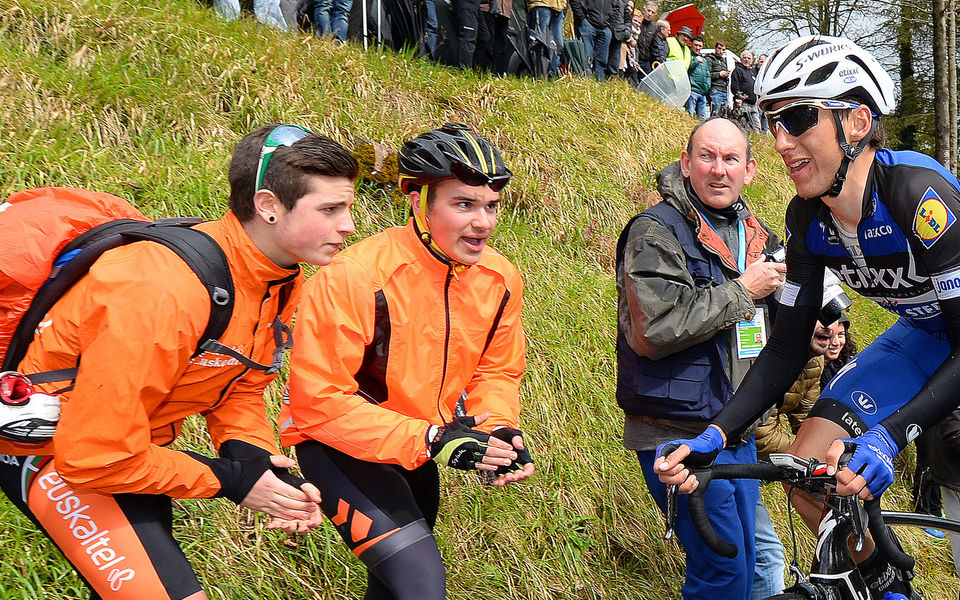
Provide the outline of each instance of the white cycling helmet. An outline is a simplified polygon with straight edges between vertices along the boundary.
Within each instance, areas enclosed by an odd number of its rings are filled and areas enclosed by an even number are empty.
[[[820,99],[843,99],[868,105],[876,115],[890,115],[895,105],[893,81],[876,59],[869,53],[846,38],[816,35],[797,38],[773,52],[757,74],[755,89],[760,110],[767,110],[770,104],[779,100],[807,98]]]

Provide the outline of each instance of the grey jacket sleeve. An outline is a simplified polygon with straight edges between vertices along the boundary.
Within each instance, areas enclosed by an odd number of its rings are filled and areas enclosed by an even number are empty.
[[[620,303],[618,312],[619,326],[631,348],[638,354],[656,360],[712,338],[718,331],[755,315],[755,306],[745,287],[736,279],[717,284],[710,282],[695,282],[687,269],[685,256],[675,237],[664,227],[652,219],[642,217],[635,220],[630,230],[622,264],[617,274]]]

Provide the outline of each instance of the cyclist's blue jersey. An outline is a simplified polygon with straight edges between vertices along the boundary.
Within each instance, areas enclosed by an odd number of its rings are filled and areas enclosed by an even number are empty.
[[[852,257],[856,252],[839,232],[827,206],[820,201],[795,198],[788,208],[786,220],[788,257],[788,269],[792,275],[800,276],[813,265],[825,265],[854,291],[905,318],[912,324],[934,332],[947,329],[939,300],[960,296],[960,188],[957,178],[932,158],[915,152],[879,150],[868,180],[855,243],[862,254],[862,260]],[[799,277],[791,276],[794,285],[803,284]]]
[[[953,378],[960,369],[960,225],[960,181],[932,158],[914,152],[877,150],[864,189],[861,219],[855,235],[840,230],[823,200],[794,197],[786,210],[787,272],[776,323],[768,343],[729,402],[714,421],[729,437],[739,435],[789,388],[808,359],[810,336],[820,307],[824,266],[830,269],[854,291],[899,315],[903,326],[937,335],[949,341],[949,355],[938,353],[936,365],[925,365],[926,383],[918,390],[886,389],[879,401],[891,408],[881,422],[901,447],[960,404],[960,390]],[[916,367],[899,361],[896,365],[883,362],[882,369],[897,371]]]

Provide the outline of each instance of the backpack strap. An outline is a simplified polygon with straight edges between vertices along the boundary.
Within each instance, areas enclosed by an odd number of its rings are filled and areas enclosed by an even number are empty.
[[[234,301],[234,288],[228,262],[222,249],[209,235],[189,227],[202,221],[198,218],[162,219],[156,222],[141,221],[132,219],[112,221],[93,228],[76,238],[58,254],[50,276],[37,292],[29,308],[21,318],[3,361],[3,370],[14,370],[23,359],[40,321],[60,298],[87,273],[95,261],[106,251],[135,241],[148,240],[163,244],[182,258],[204,285],[211,299],[211,312],[208,324],[193,355],[203,353],[202,343],[210,338],[219,338],[225,330],[232,314]],[[70,380],[76,375],[76,369],[63,369],[47,374],[45,381]],[[31,376],[39,378],[41,374]]]
[[[267,375],[278,374],[284,365],[285,351],[293,348],[292,331],[282,320],[281,315],[289,299],[296,278],[294,274],[284,283],[279,292],[279,302],[276,316],[270,326],[273,330],[273,334],[275,346],[271,363],[270,365],[264,365],[253,360],[220,342],[215,338],[206,338],[200,345],[201,350],[232,357],[245,366],[252,369],[261,370]]]
[[[193,355],[195,357],[203,352],[202,346],[205,341],[211,339],[219,339],[225,331],[232,315],[234,303],[234,287],[232,277],[226,256],[219,244],[204,232],[186,226],[178,219],[162,219],[147,227],[126,234],[137,240],[149,240],[162,244],[178,254],[194,272],[206,288],[211,301],[211,313],[207,326]]]

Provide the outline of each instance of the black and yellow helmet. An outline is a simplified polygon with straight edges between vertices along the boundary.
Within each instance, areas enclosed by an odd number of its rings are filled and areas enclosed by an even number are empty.
[[[429,131],[405,143],[398,153],[399,186],[404,193],[409,193],[411,184],[423,186],[445,179],[455,178],[471,186],[488,185],[494,191],[500,191],[509,181],[513,174],[505,165],[498,149],[465,125],[446,123],[439,129]]]

